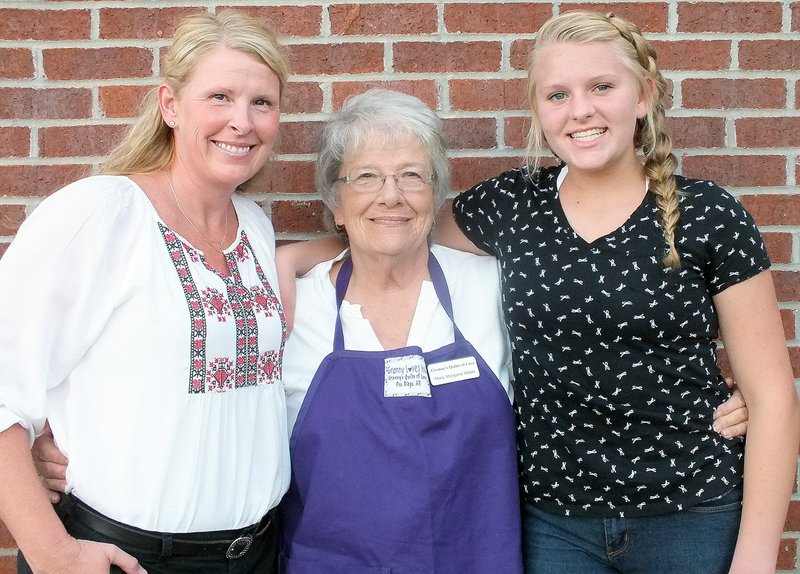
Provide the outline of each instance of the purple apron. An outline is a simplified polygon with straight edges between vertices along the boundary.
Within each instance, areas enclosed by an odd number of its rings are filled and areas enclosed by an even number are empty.
[[[283,541],[281,574],[517,574],[521,572],[520,519],[514,413],[501,383],[454,324],[455,342],[425,354],[418,346],[385,351],[357,351],[344,349],[341,319],[337,318],[333,352],[323,360],[306,394],[291,436],[292,480],[282,506]],[[452,321],[452,306],[445,278],[433,254],[429,255],[429,270],[439,301]],[[350,258],[343,263],[336,284],[337,308],[341,306],[353,270]]]

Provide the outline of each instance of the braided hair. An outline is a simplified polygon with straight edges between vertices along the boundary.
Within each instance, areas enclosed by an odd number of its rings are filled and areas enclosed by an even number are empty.
[[[535,68],[537,49],[549,44],[564,43],[612,42],[644,94],[648,80],[653,82],[656,90],[649,104],[646,115],[637,121],[634,137],[634,148],[642,155],[644,175],[649,179],[649,191],[654,195],[659,215],[659,220],[667,247],[663,262],[666,268],[680,269],[680,259],[675,244],[675,232],[679,218],[679,193],[674,175],[677,165],[670,138],[665,132],[666,113],[664,103],[667,85],[657,65],[657,54],[637,26],[626,20],[613,15],[586,11],[571,11],[551,19],[543,25],[537,34],[536,44],[529,54],[528,69],[528,98],[532,116],[526,153],[528,172],[531,176],[540,166],[540,151],[546,144],[538,115],[535,96],[536,88]]]

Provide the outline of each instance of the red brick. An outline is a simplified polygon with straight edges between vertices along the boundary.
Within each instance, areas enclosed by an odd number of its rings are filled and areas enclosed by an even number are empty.
[[[797,538],[785,538],[781,540],[776,567],[778,571],[794,570],[796,566],[797,544]]]
[[[322,127],[322,122],[317,121],[301,122],[295,122],[283,121],[280,128],[281,138],[278,153],[294,154],[315,153],[318,146],[319,137]]]
[[[16,574],[17,570],[16,567],[16,555],[12,556],[0,556],[0,574]],[[5,252],[5,249],[0,248],[0,255]]]
[[[743,40],[739,47],[739,67],[743,70],[797,70],[800,66],[800,41],[778,40]]]
[[[796,301],[800,300],[800,271],[772,270],[772,274],[775,284],[775,290],[779,301]],[[800,352],[800,348],[796,349]]]
[[[435,110],[440,109],[438,92],[436,84],[433,80],[377,80],[373,81],[347,82],[334,82],[332,102],[334,110],[338,110],[346,99],[351,96],[363,93],[372,88],[379,88],[397,91],[412,95],[422,100],[430,107]]]
[[[8,166],[0,166],[0,196],[23,197],[46,197],[58,189],[79,178],[88,175],[91,170],[89,166],[81,165],[12,165]]]
[[[4,104],[0,109],[0,118],[9,119],[79,119],[91,117],[92,109],[92,95],[89,88],[52,88],[44,89],[22,88],[0,88],[0,99]]]
[[[323,213],[325,208],[321,201],[314,200],[312,201],[275,201],[272,205],[272,222],[277,232],[291,232],[295,233],[324,231]]]
[[[512,41],[510,52],[509,61],[511,68],[515,70],[527,70],[528,64],[528,56],[530,51],[534,44],[533,40],[526,40],[516,40]]]
[[[155,87],[151,85],[115,85],[111,86],[99,86],[99,99],[100,107],[104,116],[108,118],[129,118],[137,116],[141,105],[146,95]]]
[[[791,5],[791,29],[794,33],[800,31],[800,2],[793,2]]]
[[[800,117],[773,117],[769,118],[741,118],[734,121],[738,147],[746,148],[781,147],[800,147]]]
[[[782,156],[744,156],[740,155],[732,156],[689,155],[683,158],[683,167],[682,172],[687,176],[713,180],[724,187],[735,186],[781,186],[786,184],[786,158]]]
[[[313,113],[322,111],[323,101],[323,95],[319,83],[315,82],[289,82],[286,87],[282,100],[282,106],[281,111],[285,113]]]
[[[150,50],[139,48],[102,48],[82,49],[78,48],[48,49],[43,49],[43,61],[45,74],[48,79],[53,80],[99,79],[151,76],[152,71],[152,54]]]
[[[234,9],[248,14],[253,17],[258,18],[268,23],[281,36],[307,37],[320,35],[322,16],[322,8],[318,6],[241,6],[235,5]],[[217,12],[221,11],[224,7],[217,7]]]
[[[33,78],[34,74],[33,56],[30,50],[22,48],[0,48],[0,60],[4,63],[0,70],[0,79],[28,79]],[[0,11],[0,16],[2,16],[2,11]]]
[[[713,117],[667,117],[667,130],[672,140],[674,149],[698,148],[707,149],[725,147],[725,118]]]
[[[526,115],[517,117],[507,117],[504,124],[504,145],[510,147],[524,150],[527,145],[527,138],[530,127],[530,115]]]
[[[781,31],[782,13],[782,7],[780,3],[774,2],[730,2],[722,3],[700,2],[681,2],[678,6],[678,32],[698,33],[703,32],[746,33],[762,33],[777,32]]]
[[[800,80],[798,80],[795,84],[795,106],[794,104],[795,109],[800,109]]]
[[[463,4],[445,3],[444,20],[446,30],[451,33],[508,34],[529,34],[540,27],[552,14],[552,8],[550,4],[536,3],[473,3]]]
[[[178,8],[149,8],[105,8],[100,11],[100,37],[104,39],[152,39],[171,38],[178,22],[187,15],[200,12],[196,9]]]
[[[791,341],[795,339],[796,333],[796,319],[795,312],[790,309],[781,309],[780,313],[786,340]]]
[[[0,11],[0,15],[3,25],[0,29],[0,39],[7,40],[30,40],[45,41],[89,39],[91,31],[91,18],[89,10],[54,10],[10,9],[6,8]]]
[[[687,79],[682,81],[682,107],[689,109],[733,109],[737,108],[754,109],[772,109],[785,107],[787,90],[786,80],[774,78],[744,79],[732,79],[714,78],[712,79]]]
[[[746,195],[739,197],[742,203],[755,219],[758,225],[764,226],[787,225],[800,225],[800,210],[798,206],[800,197],[796,195],[764,194],[755,195]]]
[[[611,12],[621,17],[631,20],[646,33],[667,32],[669,6],[666,2],[643,2],[638,1],[634,2],[601,3],[577,2],[560,4],[559,13],[574,10],[587,10],[604,13]]]
[[[0,157],[6,158],[17,157],[27,157],[31,149],[31,130],[27,127],[0,127]]]
[[[332,34],[339,35],[408,34],[411,30],[415,34],[429,34],[437,31],[437,10],[435,5],[431,4],[350,4],[346,5],[332,5],[329,9],[329,14]]]
[[[800,347],[791,346],[788,349],[790,361],[794,378],[800,378]]]
[[[800,157],[798,157],[795,161],[795,181],[800,181]]]
[[[7,548],[15,548],[16,544],[5,525],[0,521],[0,548],[6,549]]]
[[[443,120],[444,135],[449,149],[491,149],[497,147],[497,124],[493,118],[452,118]]]
[[[526,84],[524,79],[503,80],[499,79],[492,79],[488,80],[450,80],[449,87],[451,108],[455,110],[522,110],[527,111],[526,92],[525,94]]]
[[[789,233],[773,232],[762,232],[766,247],[772,263],[785,264],[791,263],[792,251],[792,235]]]
[[[16,234],[19,227],[24,220],[26,215],[26,207],[23,205],[6,205],[0,204],[0,236],[8,236]],[[3,533],[0,529],[0,547],[2,547],[3,539]]]
[[[119,125],[82,125],[78,126],[41,128],[39,135],[39,145],[41,157],[49,158],[56,157],[83,157],[106,156],[120,140],[127,127]]]
[[[659,67],[663,70],[726,70],[730,68],[731,62],[731,42],[727,40],[686,40],[684,41],[653,41],[652,45],[657,51]]]
[[[382,43],[340,43],[325,45],[304,44],[291,46],[290,56],[293,74],[350,74],[376,72],[384,71],[384,48]]]
[[[265,187],[264,191],[268,193],[315,193],[314,172],[314,162],[310,161],[296,161],[282,160],[273,162],[271,172]]]
[[[521,157],[464,157],[460,158],[453,158],[451,162],[453,175],[451,187],[455,191],[459,191],[467,189],[486,179],[496,176],[504,171],[520,166],[523,163]]]
[[[430,73],[435,72],[480,72],[499,71],[501,62],[502,48],[500,42],[477,41],[473,42],[398,42],[394,44],[394,69],[398,72]]]

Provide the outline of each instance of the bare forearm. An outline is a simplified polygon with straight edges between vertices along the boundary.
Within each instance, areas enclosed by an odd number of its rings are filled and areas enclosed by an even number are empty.
[[[68,543],[70,538],[54,511],[51,505],[46,491],[39,481],[30,454],[27,431],[17,424],[0,433],[0,484],[4,485],[0,490],[0,518],[6,525],[19,546],[25,553],[31,564],[44,563],[63,545]]]
[[[330,259],[339,254],[345,247],[344,241],[339,237],[331,235],[323,238],[283,245],[276,250],[276,257],[279,263],[284,269],[291,270],[294,276],[301,276],[308,272],[317,264]]]
[[[743,509],[738,540],[731,572],[752,574],[774,572],[786,514],[794,481],[800,424],[796,397],[787,397],[782,405],[774,404],[768,406],[751,405],[745,459],[744,492]]]

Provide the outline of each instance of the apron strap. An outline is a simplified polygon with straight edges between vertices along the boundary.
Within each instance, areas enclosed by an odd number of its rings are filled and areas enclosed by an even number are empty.
[[[463,335],[455,323],[451,299],[446,279],[440,265],[433,254],[429,252],[428,269],[438,300],[452,322],[455,341],[463,340]],[[337,351],[344,349],[343,331],[341,319],[341,308],[352,274],[352,260],[349,256],[343,261],[336,280],[337,319],[336,321],[333,350]]]

